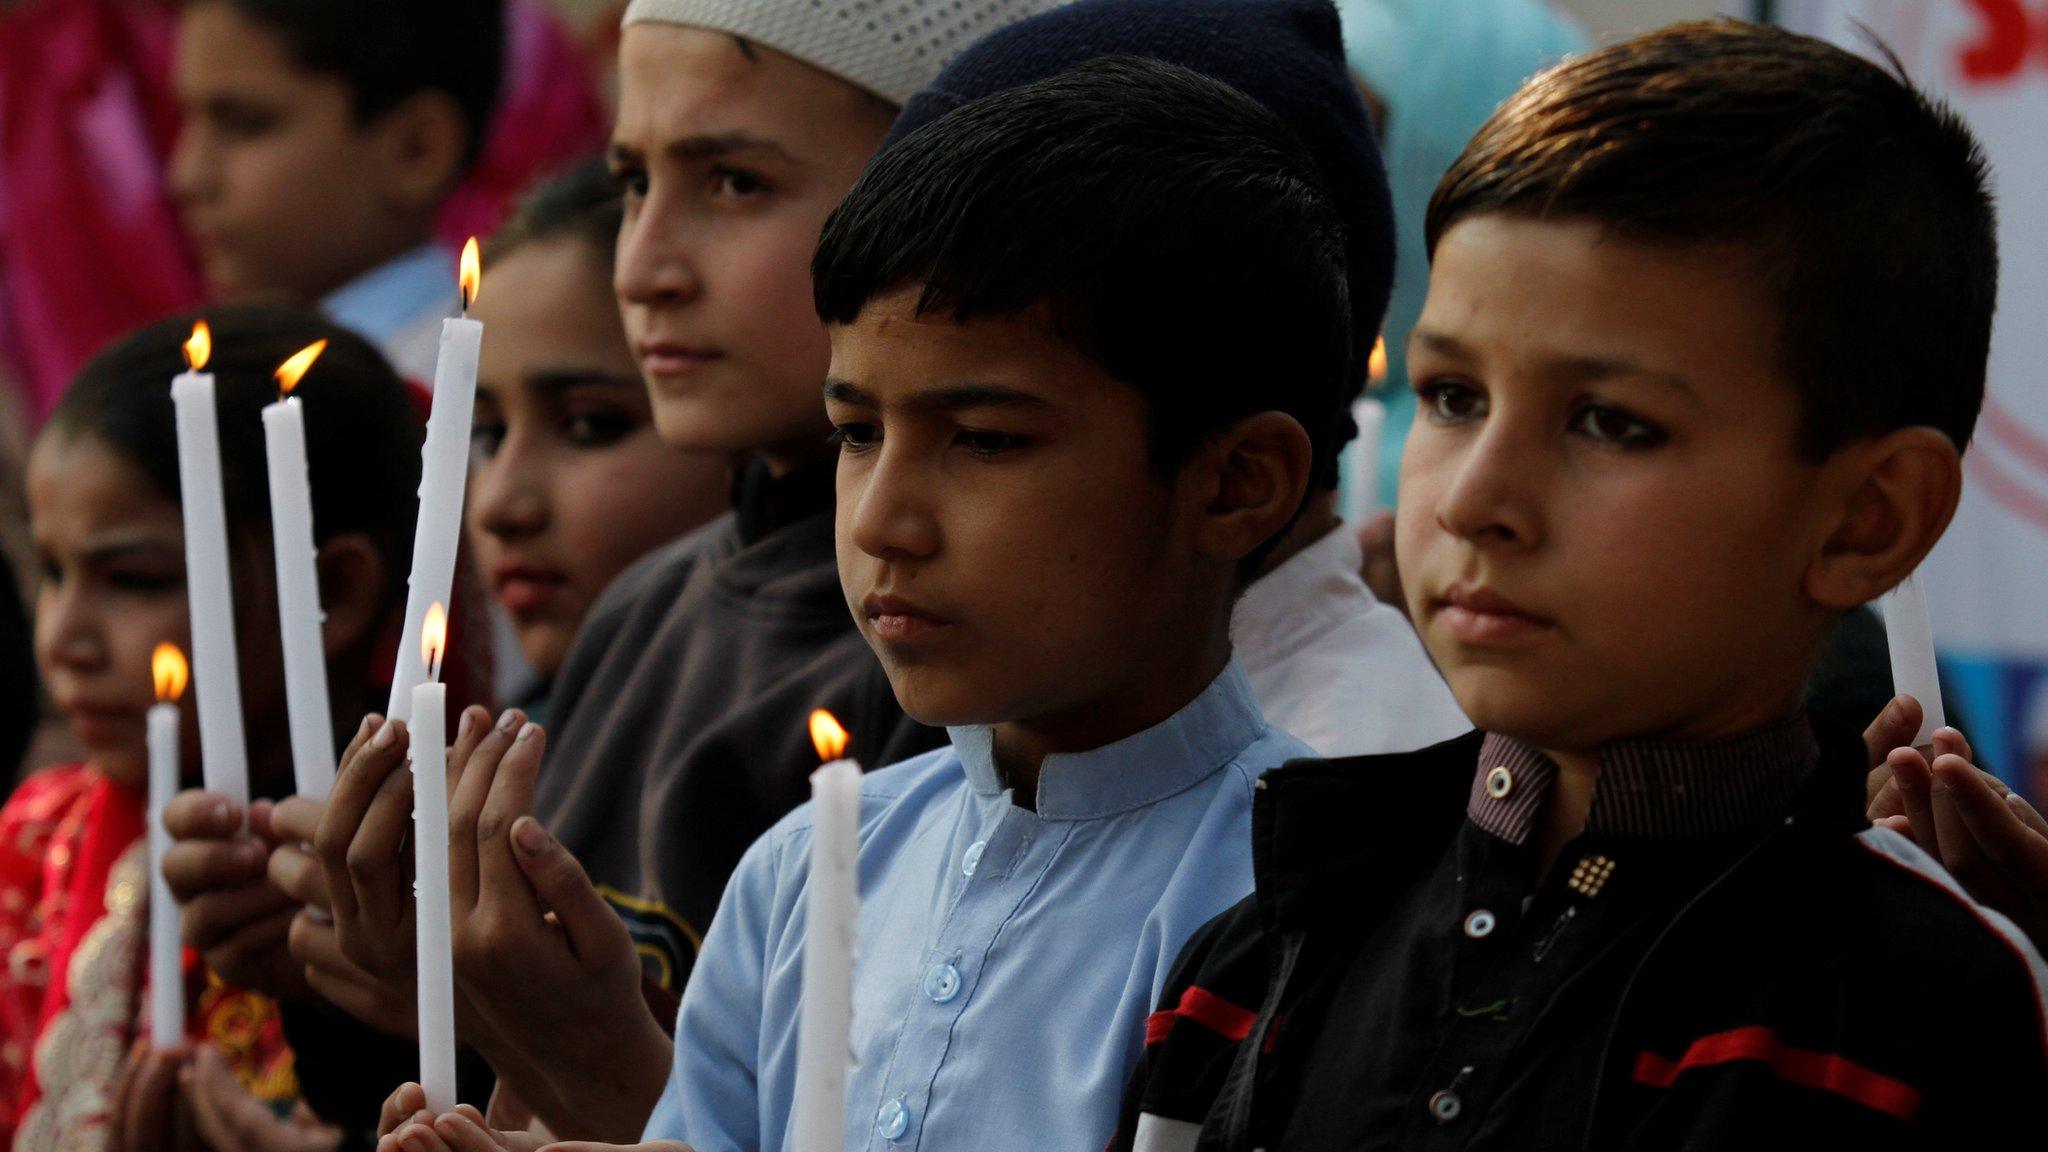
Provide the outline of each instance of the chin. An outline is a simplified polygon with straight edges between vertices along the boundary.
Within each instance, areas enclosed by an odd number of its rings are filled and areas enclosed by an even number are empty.
[[[884,663],[900,707],[912,720],[929,727],[947,727],[995,724],[1006,718],[1002,709],[988,706],[992,694],[979,691],[969,679],[930,666],[908,667]]]

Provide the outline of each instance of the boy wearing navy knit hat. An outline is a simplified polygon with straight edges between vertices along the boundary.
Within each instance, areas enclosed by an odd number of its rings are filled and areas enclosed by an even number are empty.
[[[1274,113],[1230,86],[1166,64],[1118,57],[966,104],[885,150],[828,223],[815,265],[816,301],[834,336],[826,408],[840,435],[838,550],[844,596],[909,715],[949,727],[951,747],[866,776],[862,789],[860,953],[854,972],[855,1063],[844,1120],[847,1145],[1095,1147],[1111,1136],[1119,1093],[1141,1050],[1143,1015],[1179,942],[1249,886],[1248,813],[1257,775],[1306,747],[1267,724],[1230,644],[1231,603],[1306,502],[1358,369],[1344,267],[1348,228],[1322,190],[1326,177]],[[646,1134],[707,1149],[788,1147],[812,811],[803,808],[777,826],[743,859],[710,930],[680,1014],[671,1080]],[[1328,3],[1243,4],[1241,31],[1276,45],[1289,85],[1313,84],[1360,127],[1351,147],[1371,156]],[[452,1140],[477,1136],[469,1117],[423,1118]],[[1382,298],[1391,272],[1383,261],[1362,278]],[[1361,198],[1384,214],[1384,185],[1368,184]]]
[[[1253,822],[1258,890],[1188,945],[1154,1018],[1116,1147],[1168,1152],[1510,1149],[1700,1152],[1772,1148],[1979,1149],[2038,1147],[2048,1074],[2048,966],[2010,920],[1971,901],[1925,850],[1865,817],[1866,746],[1801,705],[1815,656],[1836,621],[1910,575],[1945,530],[1961,493],[1961,461],[1983,398],[1998,263],[1982,152],[1959,119],[1880,66],[1829,44],[1768,27],[1725,21],[1669,27],[1568,61],[1532,80],[1483,127],[1438,187],[1430,207],[1431,289],[1408,349],[1421,415],[1403,456],[1397,543],[1406,595],[1425,642],[1482,734],[1410,755],[1288,765],[1263,779]],[[1943,791],[1970,768],[1953,753],[1939,757]],[[1996,799],[1965,823],[2021,820]],[[1925,782],[1927,766],[1905,748],[1890,760]]]

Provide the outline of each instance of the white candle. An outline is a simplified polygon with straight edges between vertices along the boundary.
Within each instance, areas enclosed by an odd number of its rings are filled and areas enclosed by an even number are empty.
[[[238,678],[226,518],[216,419],[214,376],[200,371],[210,354],[210,334],[202,320],[185,348],[191,369],[175,378],[172,387],[179,460],[194,679],[205,787],[247,809],[248,777]]]
[[[857,943],[858,884],[856,871],[860,769],[852,759],[833,759],[810,776],[813,789],[812,836],[805,899],[806,918],[796,1082],[791,1147],[797,1152],[844,1152],[847,1072],[851,1058],[852,975]],[[827,713],[812,716],[812,732],[823,756],[836,757],[844,750],[845,734]]]
[[[184,1039],[184,993],[178,908],[171,896],[161,863],[171,840],[163,818],[166,806],[179,790],[180,713],[176,702],[186,683],[187,665],[175,645],[161,644],[155,652],[153,665],[159,701],[147,714],[146,732],[149,782],[148,831],[150,874],[149,973],[151,994],[150,1013],[152,1043],[159,1051],[172,1049]]]
[[[452,591],[471,448],[471,430],[482,324],[464,317],[444,321],[434,382],[431,413],[422,450],[422,472],[406,613],[387,712],[391,718],[408,719],[412,689],[427,679],[421,657],[420,628],[428,604],[452,604]],[[474,301],[479,278],[474,238],[464,248],[462,263],[464,310]]]
[[[428,647],[422,663],[429,678],[411,691],[410,750],[415,802],[414,813],[417,985],[421,1083],[429,1110],[438,1114],[454,1108],[456,1099],[451,922],[446,774],[445,687],[434,678],[445,633],[445,612],[436,602],[423,622],[423,636]]]
[[[1933,732],[1946,724],[1931,627],[1923,588],[1917,570],[1897,586],[1883,602],[1883,616],[1888,638],[1895,693],[1913,696],[1923,707],[1923,722],[1912,743],[1915,748],[1926,748],[1931,742]]]
[[[310,490],[301,400],[289,394],[327,345],[323,339],[288,360],[276,373],[285,396],[263,410],[287,711],[297,794],[323,801],[331,789],[336,763],[325,660]]]
[[[1379,491],[1380,449],[1386,414],[1384,404],[1367,396],[1355,402],[1352,407],[1352,415],[1359,432],[1347,451],[1346,468],[1349,480],[1347,518],[1355,522],[1361,521],[1379,509]]]

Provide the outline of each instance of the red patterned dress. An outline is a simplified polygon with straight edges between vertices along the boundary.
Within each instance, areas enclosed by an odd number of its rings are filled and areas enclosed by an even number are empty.
[[[0,991],[0,1144],[27,1152],[94,1152],[108,1146],[112,1088],[129,1047],[145,1030],[149,885],[144,805],[140,796],[81,763],[39,771],[21,784],[0,811]],[[275,1005],[260,995],[232,989],[204,976],[189,951],[185,959],[193,1035],[222,1049],[246,1086],[267,1101],[290,1101],[298,1092]]]

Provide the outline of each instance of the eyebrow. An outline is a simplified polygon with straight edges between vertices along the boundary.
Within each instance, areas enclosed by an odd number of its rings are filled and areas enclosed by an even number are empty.
[[[925,412],[945,412],[977,408],[1002,408],[1032,410],[1050,410],[1056,407],[1050,400],[1019,389],[995,384],[963,384],[917,391],[891,404],[882,404],[872,394],[845,380],[831,378],[826,381],[823,391],[826,399],[859,406]]]
[[[527,374],[521,378],[521,386],[530,391],[552,396],[581,387],[597,386],[602,387],[629,388],[637,392],[645,389],[644,382],[637,376],[627,376],[598,370],[566,369],[542,369]]]
[[[1697,399],[1698,391],[1685,375],[1655,369],[1624,359],[1576,356],[1550,356],[1542,360],[1546,373],[1577,383],[1586,383],[1602,379],[1625,376],[1663,384]],[[1429,351],[1456,359],[1473,360],[1479,357],[1470,347],[1450,335],[1418,328],[1411,331],[1411,338]]]
[[[90,559],[101,562],[141,556],[150,556],[157,553],[172,553],[182,559],[184,549],[178,542],[154,537],[128,537],[93,543],[85,551]]]
[[[753,152],[770,154],[791,161],[795,157],[782,145],[774,141],[744,132],[734,132],[692,135],[670,142],[661,151],[675,159],[690,161],[721,158],[739,153]],[[612,163],[642,159],[643,150],[614,141],[606,150]]]

